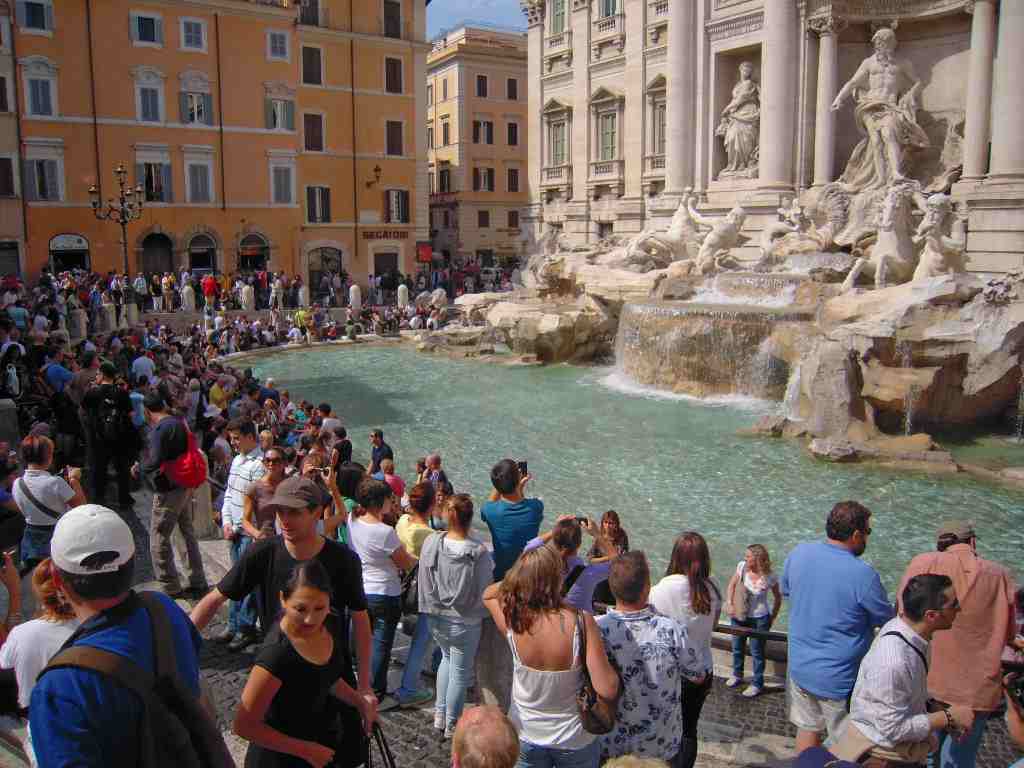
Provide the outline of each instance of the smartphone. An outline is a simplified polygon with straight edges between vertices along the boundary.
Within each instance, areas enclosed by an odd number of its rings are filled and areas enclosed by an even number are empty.
[[[517,464],[519,472],[521,477],[528,475],[528,462],[524,460],[525,461],[518,461]]]
[[[1012,679],[1007,686],[1007,692],[1013,699],[1021,710],[1024,711],[1024,673]]]
[[[588,518],[584,516],[577,516],[575,519],[577,523],[581,525],[581,526],[585,526],[587,523]]]

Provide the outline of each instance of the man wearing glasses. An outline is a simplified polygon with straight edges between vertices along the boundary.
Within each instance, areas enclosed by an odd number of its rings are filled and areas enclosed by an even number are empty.
[[[940,749],[930,760],[934,768],[973,768],[987,720],[1002,709],[1001,658],[1004,648],[1015,641],[1014,599],[1015,587],[1009,572],[1003,566],[978,556],[974,522],[953,520],[943,523],[938,530],[936,551],[919,555],[911,561],[902,579],[901,588],[920,574],[939,574],[949,578],[961,607],[960,614],[950,631],[942,633],[933,643],[928,685],[930,693],[943,704],[964,706],[974,711],[973,726],[966,729],[959,739],[950,739],[946,733],[939,733]]]

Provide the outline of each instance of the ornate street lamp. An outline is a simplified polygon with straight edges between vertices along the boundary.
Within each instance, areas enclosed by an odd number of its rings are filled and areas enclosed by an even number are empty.
[[[120,192],[116,198],[109,198],[105,204],[101,201],[99,191],[95,184],[88,188],[93,212],[98,220],[108,220],[119,224],[122,231],[122,246],[125,275],[129,272],[127,224],[141,217],[144,200],[144,190],[140,182],[133,189],[127,182],[127,171],[120,162],[114,172]]]

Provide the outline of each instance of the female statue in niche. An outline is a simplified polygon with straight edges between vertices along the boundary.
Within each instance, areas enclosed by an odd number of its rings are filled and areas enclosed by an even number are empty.
[[[753,80],[754,66],[749,62],[742,62],[739,67],[740,78],[733,89],[731,102],[723,109],[721,121],[715,135],[722,136],[728,160],[726,167],[720,171],[719,178],[754,178],[758,176],[760,97],[759,85]]]

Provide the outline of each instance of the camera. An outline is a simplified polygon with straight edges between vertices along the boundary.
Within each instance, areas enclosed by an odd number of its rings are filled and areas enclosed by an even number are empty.
[[[527,476],[528,472],[528,462],[524,460],[525,461],[518,461],[517,466],[521,477]]]

